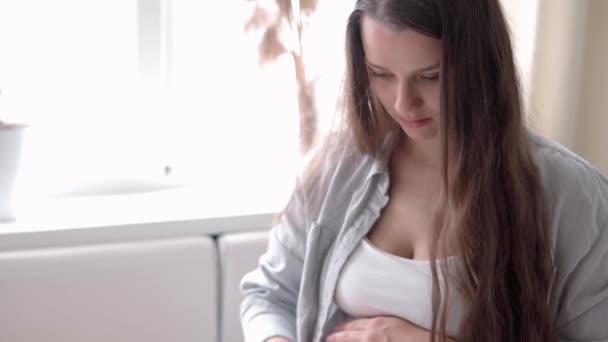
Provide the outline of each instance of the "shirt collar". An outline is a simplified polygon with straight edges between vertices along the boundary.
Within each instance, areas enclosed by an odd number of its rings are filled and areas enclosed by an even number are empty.
[[[367,176],[366,180],[371,178],[376,175],[384,175],[388,179],[389,171],[389,164],[391,155],[394,148],[399,139],[400,134],[400,130],[390,130],[387,134],[383,142],[379,152],[376,156],[369,156],[369,158],[372,158],[372,164],[370,168],[370,171]]]

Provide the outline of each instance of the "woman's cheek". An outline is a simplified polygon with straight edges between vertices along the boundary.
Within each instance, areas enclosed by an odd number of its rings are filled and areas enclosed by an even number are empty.
[[[391,111],[392,109],[392,104],[391,100],[394,99],[390,85],[385,82],[373,82],[372,84],[376,98],[378,99],[385,109]]]

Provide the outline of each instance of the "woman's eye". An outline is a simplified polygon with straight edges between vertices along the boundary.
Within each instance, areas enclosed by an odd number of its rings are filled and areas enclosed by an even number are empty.
[[[370,69],[370,74],[372,77],[381,78],[390,78],[392,76],[391,74],[381,73],[375,71]]]
[[[420,74],[419,79],[424,80],[431,81],[435,81],[439,80],[439,73],[432,73],[434,74],[421,75]]]

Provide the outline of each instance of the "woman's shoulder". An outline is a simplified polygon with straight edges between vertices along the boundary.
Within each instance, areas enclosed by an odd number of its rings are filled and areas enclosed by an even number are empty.
[[[600,196],[606,206],[608,187],[608,178],[595,167],[587,161],[567,148],[554,141],[531,132],[529,132],[529,139],[532,155],[541,173],[541,177],[546,177],[548,181],[558,182],[553,186],[564,187],[572,183],[579,186],[584,190],[597,194],[599,199]]]
[[[307,180],[318,186],[322,184],[340,181],[350,178],[364,178],[372,173],[382,171],[383,162],[376,157],[358,150],[347,134],[336,133],[327,136],[308,152],[304,158],[300,167],[300,179]]]
[[[565,239],[576,237],[588,244],[593,243],[600,233],[605,232],[608,228],[608,178],[586,160],[558,143],[534,133],[529,133],[529,139],[532,156],[538,168],[552,225],[557,234]]]
[[[299,180],[299,185],[305,196],[312,212],[320,211],[326,206],[342,204],[348,204],[353,195],[357,194],[364,186],[367,180],[378,174],[387,174],[386,161],[378,156],[373,156],[360,151],[346,134],[337,133],[326,137],[305,156],[300,167]],[[343,208],[331,208],[332,210],[338,212]]]

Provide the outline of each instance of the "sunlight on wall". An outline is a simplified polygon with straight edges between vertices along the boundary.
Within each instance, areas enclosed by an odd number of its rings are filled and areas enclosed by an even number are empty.
[[[3,93],[0,103],[0,116],[3,120],[28,124],[18,188],[22,194],[32,195],[64,194],[106,194],[158,188],[165,186],[192,186],[209,192],[256,193],[282,203],[292,186],[298,163],[298,112],[293,63],[288,54],[262,69],[257,66],[257,40],[243,33],[243,24],[252,6],[247,2],[216,2],[211,8],[208,3],[191,0],[161,0],[159,8],[164,8],[159,70],[156,77],[152,65],[147,65],[142,75],[139,63],[143,61],[138,44],[137,1],[111,0],[100,2],[73,0],[23,0],[0,3],[0,87]],[[322,128],[327,126],[333,113],[343,68],[341,64],[344,20],[335,15],[337,8],[346,16],[345,7],[322,5],[313,20],[315,29],[310,29],[308,51],[311,77],[318,77],[318,94]]]
[[[529,110],[530,94],[534,53],[535,51],[538,4],[538,0],[501,0],[502,5],[510,27],[515,56],[518,66],[522,88],[522,97],[527,111]]]

